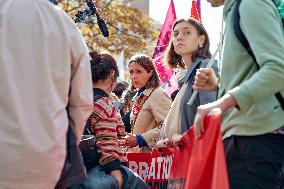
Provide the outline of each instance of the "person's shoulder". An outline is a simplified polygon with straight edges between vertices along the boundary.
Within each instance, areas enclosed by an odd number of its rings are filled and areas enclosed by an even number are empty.
[[[153,95],[161,95],[165,94],[161,86],[158,87],[153,90]]]
[[[98,105],[106,107],[111,106],[112,106],[112,102],[110,98],[108,97],[101,97],[99,98],[94,101],[94,105]]]
[[[106,117],[111,117],[115,111],[111,99],[110,99],[107,97],[102,97],[94,101],[94,113],[100,114],[103,117],[108,116]]]
[[[210,59],[208,58],[204,58],[206,59],[201,59],[199,60],[200,64],[200,67],[206,67]]]
[[[58,5],[56,5],[52,3],[47,0],[36,0],[38,1],[33,1],[35,12],[37,15],[41,15],[39,19],[50,27],[52,24],[52,28],[49,28],[50,31],[54,31],[55,32],[59,30],[60,31],[66,35],[67,34],[73,33],[78,30],[76,25],[70,16]],[[63,32],[64,29],[67,32]]]
[[[256,6],[260,5],[264,3],[265,4],[274,5],[274,2],[277,2],[277,0],[253,0],[255,1],[247,0],[241,0],[242,4],[246,5],[258,5]],[[251,6],[253,7],[255,6]]]
[[[59,6],[52,3],[47,0],[39,0],[37,1],[32,1],[34,2],[36,7],[35,8],[47,11],[51,13],[52,13],[51,17],[57,14],[61,15],[62,14],[66,15],[65,11]],[[37,7],[36,5],[37,3]]]
[[[258,12],[262,12],[269,9],[269,8],[274,9],[275,12],[277,12],[277,10],[276,6],[274,2],[276,0],[252,0],[254,1],[248,0],[242,0],[241,4],[240,5],[239,10],[241,15],[245,14],[252,15],[256,14],[256,17]],[[258,19],[258,17],[255,18]]]
[[[200,59],[200,68],[204,68],[207,67],[208,64],[210,60],[209,58],[204,58],[206,59]],[[214,61],[213,59],[214,63],[212,64],[212,68],[218,68],[218,60],[215,59]]]
[[[239,9],[240,19],[239,24],[244,34],[248,40],[252,48],[259,45],[259,40],[268,40],[262,43],[271,43],[272,40],[271,37],[277,37],[276,33],[282,33],[282,22],[274,0],[242,0]]]
[[[167,100],[171,100],[170,98],[162,88],[160,85],[159,87],[155,88],[152,94],[152,98],[150,98],[154,101],[158,101],[162,100],[163,101]]]

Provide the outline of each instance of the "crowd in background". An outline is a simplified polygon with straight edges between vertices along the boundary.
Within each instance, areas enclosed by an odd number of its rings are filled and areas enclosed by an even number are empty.
[[[222,132],[227,160],[229,180],[231,189],[283,188],[284,136],[283,72],[284,68],[284,35],[281,17],[274,3],[270,0],[256,1],[242,0],[241,5],[239,0],[208,0],[214,6],[224,5],[225,34],[221,70],[215,62],[212,68],[207,68],[207,64],[212,56],[209,50],[210,42],[207,32],[202,23],[192,18],[176,20],[172,27],[172,35],[165,54],[164,63],[175,71],[178,88],[170,97],[165,93],[151,56],[135,52],[128,62],[130,82],[123,81],[117,82],[119,75],[118,64],[109,52],[100,50],[89,52],[80,31],[69,17],[54,5],[45,0],[0,0],[0,81],[2,89],[0,96],[1,127],[0,132],[0,148],[3,155],[0,158],[0,188],[56,189],[129,188],[148,188],[147,183],[126,166],[127,153],[148,153],[162,144],[167,147],[179,145],[178,140],[190,129],[194,129],[196,138],[200,138],[204,130],[204,118],[214,107],[222,110]],[[235,34],[232,20],[237,11],[240,15],[239,24],[249,44],[249,48],[244,48]],[[200,91],[190,106],[188,102],[195,90]],[[86,150],[81,158],[82,147]],[[259,23],[264,21],[268,26]]]

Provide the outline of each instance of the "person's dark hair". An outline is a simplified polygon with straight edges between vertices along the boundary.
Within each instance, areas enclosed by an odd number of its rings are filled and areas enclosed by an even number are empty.
[[[152,71],[152,75],[149,79],[145,86],[143,87],[148,88],[155,88],[159,86],[160,84],[160,80],[158,75],[151,58],[148,56],[144,54],[136,54],[132,56],[129,62],[128,66],[133,63],[136,63],[143,67],[148,73]],[[136,89],[134,87],[131,83],[131,87],[130,90],[132,91]]]
[[[56,5],[58,4],[58,0],[49,0],[50,2]]]
[[[130,90],[126,91],[123,95],[123,99],[124,101],[131,100],[132,100],[136,93],[135,91],[131,91]]]
[[[192,57],[192,61],[196,61],[194,60],[198,57],[205,58],[211,58],[212,55],[211,54],[209,49],[210,47],[210,43],[208,35],[206,30],[202,24],[202,23],[198,21],[193,18],[189,18],[187,19],[182,19],[176,20],[176,21],[173,25],[172,29],[172,33],[173,33],[175,26],[180,23],[185,22],[189,23],[190,24],[196,28],[199,36],[204,35],[205,37],[205,41],[202,47],[197,50],[193,55]],[[169,66],[172,68],[175,68],[180,67],[184,68],[185,65],[184,64],[182,61],[182,57],[176,53],[175,54],[173,43],[173,39],[172,37],[167,47],[165,54],[164,62]]]
[[[91,60],[90,60],[92,76],[92,81],[95,83],[99,81],[100,80],[105,80],[114,70],[115,74],[116,79],[119,75],[119,72],[118,67],[115,60],[114,59],[108,52],[104,51],[100,52],[94,51],[92,52],[90,52],[90,56]]]
[[[176,90],[174,92],[173,91],[171,95],[171,99],[173,102],[175,98],[179,91],[178,89]]]
[[[129,86],[127,82],[123,81],[120,81],[119,83],[118,81],[113,91],[118,98],[121,98],[123,93],[128,87]]]

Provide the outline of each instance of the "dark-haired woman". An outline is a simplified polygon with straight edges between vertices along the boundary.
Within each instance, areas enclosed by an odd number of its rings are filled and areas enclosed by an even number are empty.
[[[116,62],[112,56],[105,52],[97,53],[99,52],[90,53],[91,59],[91,65],[93,85],[94,101],[94,109],[88,121],[87,127],[90,126],[89,128],[96,138],[96,145],[99,156],[99,165],[88,171],[88,179],[83,183],[84,187],[83,188],[93,189],[102,188],[106,189],[119,188],[133,188],[137,187],[142,189],[147,188],[147,184],[138,177],[134,175],[134,173],[124,166],[126,161],[127,161],[125,153],[121,147],[119,140],[122,141],[126,134],[124,126],[119,113],[116,110],[110,97],[110,94],[116,85],[116,81],[119,74],[118,68]],[[132,180],[136,185],[132,184],[133,187],[129,187],[129,183]]]
[[[160,81],[155,68],[153,64],[152,59],[146,55],[142,54],[137,54],[132,56],[129,62],[128,66],[130,75],[131,83],[131,90],[137,92],[133,99],[133,103],[132,110],[130,118],[133,132],[136,136],[135,138],[129,138],[130,147],[137,146],[140,148],[132,149],[129,151],[142,152],[150,152],[152,147],[154,147],[156,143],[159,139],[161,135],[161,127],[167,115],[172,102],[171,100],[162,89],[160,86]]]
[[[204,104],[214,101],[217,97],[216,91],[210,92],[202,92],[201,90],[192,105],[187,104],[193,92],[192,86],[194,82],[195,75],[198,68],[206,67],[211,56],[209,49],[210,45],[208,35],[202,24],[193,18],[181,19],[176,21],[173,26],[172,33],[172,38],[169,44],[166,52],[165,61],[169,66],[177,71],[179,88],[180,88],[165,122],[165,130],[166,138],[172,140],[175,134],[181,134],[187,131],[192,126],[198,106]],[[213,65],[214,72],[218,73],[217,65]]]

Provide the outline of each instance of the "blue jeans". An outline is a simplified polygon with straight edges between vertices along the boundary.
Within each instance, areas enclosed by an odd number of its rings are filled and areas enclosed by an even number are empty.
[[[116,179],[112,176],[110,174],[106,174],[105,172],[100,165],[95,167],[88,172],[88,178],[81,184],[75,185],[67,189],[117,189],[118,187],[118,183]],[[123,165],[123,169],[121,170],[123,177],[123,184],[122,188],[125,189],[148,189],[149,187],[138,175],[128,168],[124,166]]]

